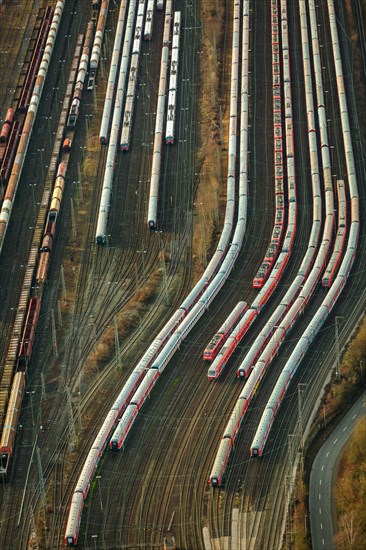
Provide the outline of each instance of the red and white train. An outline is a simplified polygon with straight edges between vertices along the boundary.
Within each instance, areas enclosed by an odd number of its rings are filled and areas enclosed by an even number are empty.
[[[269,276],[271,272],[281,248],[282,240],[285,200],[283,178],[284,169],[283,158],[283,130],[282,125],[283,111],[282,104],[283,96],[282,91],[281,68],[281,52],[279,32],[277,1],[271,3],[272,58],[273,104],[273,129],[274,151],[274,160],[275,182],[274,188],[275,196],[275,216],[273,232],[276,236],[271,241],[266,252],[263,260],[253,280],[252,287],[261,289]],[[280,216],[282,221],[277,221]]]
[[[243,301],[240,301],[229,315],[217,332],[212,338],[207,346],[204,351],[203,355],[203,359],[209,361],[213,361],[220,350],[234,329],[237,324],[244,314],[248,307],[247,303]]]
[[[202,278],[152,343],[131,375],[111,411],[117,411],[116,419],[120,418],[129,404],[137,399],[136,395],[129,395],[132,386],[138,387],[150,370],[155,383],[149,388],[149,392],[156,382],[156,377],[159,376],[196,322],[204,313],[231,273],[243,241],[246,225],[247,203],[247,158],[248,144],[247,127],[249,96],[248,91],[248,58],[249,14],[248,1],[246,0],[244,10],[244,41],[242,67],[242,87],[241,118],[244,122],[242,129],[239,188],[238,218],[233,236],[235,200],[236,124],[231,123],[229,141],[229,155],[227,185],[227,206],[223,230],[218,247]],[[240,0],[235,0],[234,10],[233,67],[231,82],[233,92],[231,96],[231,111],[233,118],[237,116],[238,87]],[[77,543],[83,499],[75,497],[72,502],[65,537],[66,544],[73,545]],[[97,466],[99,458],[97,453],[90,455],[93,461],[85,463],[81,475],[85,480],[90,480]],[[137,413],[122,434],[123,441],[127,437],[137,416]],[[110,433],[103,427],[97,437],[102,439],[110,437]],[[143,392],[144,400],[148,393]],[[94,450],[94,443],[90,452]]]
[[[338,226],[337,233],[332,254],[322,278],[322,283],[323,287],[330,287],[338,270],[342,258],[346,237],[347,209],[345,185],[343,180],[337,180],[338,213]]]
[[[348,112],[343,77],[343,72],[334,5],[333,0],[328,0],[328,8],[337,81],[338,97],[340,108],[344,147],[347,166],[348,184],[351,201],[351,220],[347,248],[338,273],[326,297],[294,349],[281,374],[273,391],[262,416],[250,450],[252,456],[261,456],[276,414],[288,387],[311,343],[329,315],[346,283],[356,255],[359,232],[360,215],[359,210],[359,197]],[[313,41],[317,40],[316,17],[315,5],[313,0],[309,0],[309,7]],[[302,0],[300,4],[300,12],[302,19],[302,31],[306,30],[306,11],[305,4]],[[318,64],[316,71],[321,79],[321,69]],[[303,41],[307,41],[307,34],[303,33]]]

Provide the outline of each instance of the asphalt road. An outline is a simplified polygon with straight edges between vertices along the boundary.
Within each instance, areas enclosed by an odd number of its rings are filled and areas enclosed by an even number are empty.
[[[334,484],[336,482],[337,468],[337,462],[342,452],[344,447],[351,435],[356,424],[366,413],[366,394],[363,394],[345,416],[325,442],[319,451],[314,461],[310,477],[309,498],[310,520],[312,543],[313,549],[318,550],[322,549],[327,550],[333,550],[335,547],[333,543],[335,532],[333,521],[335,515],[334,502],[332,496]]]

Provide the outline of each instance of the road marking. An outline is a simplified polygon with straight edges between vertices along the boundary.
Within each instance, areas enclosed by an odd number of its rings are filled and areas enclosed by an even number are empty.
[[[355,413],[352,418],[353,419],[355,419],[357,415]]]
[[[319,493],[318,498],[320,501],[321,499],[321,493]]]
[[[322,465],[322,470],[321,468],[322,472],[324,469],[324,465]]]
[[[322,510],[320,507],[319,509],[319,513],[321,516],[322,512]]]
[[[333,444],[336,444],[338,440],[338,437],[334,442]]]
[[[329,450],[326,455],[327,458],[329,454]]]
[[[347,428],[347,426],[345,426],[343,430],[343,433]]]
[[[324,539],[322,539],[323,547],[325,544]]]
[[[319,485],[321,485],[322,484],[322,480],[320,479],[319,481]]]
[[[321,530],[323,530],[323,526],[321,522],[320,526]]]

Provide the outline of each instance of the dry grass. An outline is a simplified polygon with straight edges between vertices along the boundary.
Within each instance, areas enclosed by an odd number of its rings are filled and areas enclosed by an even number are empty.
[[[348,36],[350,41],[355,44],[358,40],[358,35],[355,24],[353,12],[352,0],[345,0],[345,6],[346,16],[349,24],[350,32]]]
[[[340,379],[339,383],[333,383],[329,385],[316,422],[321,423],[323,416],[323,410],[325,407],[326,415],[331,417],[343,410],[352,403],[359,392],[359,388],[365,383],[366,378],[365,374],[366,368],[366,318],[364,318],[354,339],[344,354],[340,364]]]
[[[356,14],[353,0],[345,0],[346,25],[347,34],[351,43],[350,50],[352,69],[353,84],[356,92],[358,108],[358,115],[360,122],[360,127],[364,130],[366,122],[366,102],[365,87],[366,83],[361,54],[360,54],[362,46],[357,29]],[[362,15],[364,21],[366,16],[366,1],[364,0],[361,4]]]
[[[299,473],[296,483],[296,503],[293,516],[292,533],[293,531],[293,547],[297,550],[311,550],[311,545],[305,519],[308,515],[307,506],[307,499],[308,495],[307,488],[301,473]]]
[[[86,154],[83,162],[80,168],[81,177],[81,181],[75,197],[73,201],[75,213],[75,221],[76,237],[69,233],[63,263],[66,291],[66,297],[63,296],[61,300],[61,310],[63,314],[71,313],[76,298],[77,282],[81,264],[83,239],[87,225],[87,218],[90,204],[97,165],[97,155],[95,154],[98,149],[98,135],[99,121],[92,120],[90,127],[89,137],[86,143]]]
[[[329,384],[323,401],[319,409],[318,415],[314,422],[315,426],[323,426],[325,413],[326,424],[328,425],[331,419],[336,419],[339,413],[346,410],[360,393],[360,389],[365,387],[366,375],[366,316],[362,322],[353,341],[350,343],[342,359],[340,366],[340,382]],[[294,545],[294,550],[304,550],[311,547],[303,544],[308,544],[309,534],[304,532],[305,520],[305,515],[309,515],[308,509],[304,499],[299,497],[294,509],[293,523]],[[360,484],[364,488],[366,497],[366,469],[364,467]],[[299,495],[303,494],[303,477],[298,482],[296,491]],[[320,447],[320,441],[315,441],[314,448],[310,448],[309,452],[314,458],[316,450]],[[348,512],[352,515],[345,519],[344,529],[352,516],[353,510],[350,505]],[[365,547],[359,546],[352,546],[356,549]],[[306,480],[310,476],[306,472]],[[308,465],[311,466],[311,460]],[[331,429],[332,424],[328,427]],[[362,445],[364,442],[361,438]],[[366,529],[365,525],[362,529]]]
[[[121,311],[117,315],[117,321],[119,341],[122,342],[135,329],[139,327],[143,317],[147,312],[149,303],[155,298],[161,285],[162,279],[162,273],[160,268],[150,275],[145,285],[137,290],[133,296]],[[85,374],[95,369],[100,370],[106,365],[115,352],[115,331],[114,326],[108,326],[89,356],[86,361]],[[122,355],[121,362],[123,371],[124,366],[124,359]]]
[[[366,515],[365,511],[366,493],[366,450],[365,446],[366,436],[366,419],[362,418],[358,423],[352,436],[347,444],[341,461],[337,483],[335,487],[335,498],[336,502],[338,531],[336,538],[336,548],[347,548],[358,550],[366,550]]]
[[[84,182],[86,181],[84,180],[91,180],[96,171],[97,166],[97,162],[95,158],[87,157],[84,162],[83,165],[83,171],[82,171]]]
[[[12,86],[15,86],[18,76],[14,82],[10,80],[15,66],[16,58],[19,52],[22,43],[23,33],[18,31],[22,28],[22,22],[26,21],[29,15],[26,9],[27,5],[27,1],[23,0],[23,5],[19,5],[9,2],[0,6],[0,71],[1,78],[0,95],[0,103],[3,101],[8,89]],[[5,118],[5,112],[0,113],[0,118]],[[20,74],[20,68],[16,72]],[[11,107],[9,105],[4,108]]]
[[[95,95],[93,116],[88,122],[88,129],[87,138],[85,144],[86,148],[86,152],[80,167],[80,182],[73,200],[74,206],[76,237],[73,236],[71,230],[68,236],[63,263],[66,291],[66,298],[63,296],[60,302],[62,314],[71,314],[75,302],[78,276],[80,270],[85,232],[88,225],[88,215],[94,186],[100,148],[99,137],[100,122],[104,103],[104,93],[106,82],[98,75],[98,81],[100,85],[95,90]],[[85,123],[81,119],[79,123]]]
[[[201,127],[200,141],[201,145],[198,155],[201,167],[201,180],[196,194],[193,245],[193,258],[194,270],[197,279],[206,266],[208,259],[212,253],[217,237],[219,221],[220,207],[225,203],[225,190],[222,185],[222,173],[224,173],[226,161],[226,155],[222,146],[222,135],[226,135],[225,129],[227,125],[228,114],[221,116],[222,107],[220,99],[220,81],[222,62],[229,63],[229,53],[226,60],[221,59],[218,46],[222,40],[224,29],[224,9],[222,5],[217,12],[218,3],[214,0],[202,1],[201,15],[204,28],[203,45],[203,51],[201,59],[201,94],[199,100]]]

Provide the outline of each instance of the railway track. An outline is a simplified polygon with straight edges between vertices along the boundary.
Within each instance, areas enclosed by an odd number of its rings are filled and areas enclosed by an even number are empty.
[[[234,376],[235,356],[231,367],[220,382],[209,385],[201,359],[202,349],[215,322],[204,316],[153,392],[151,401],[119,457],[107,455],[101,465],[100,476],[91,488],[80,538],[80,548],[93,545],[92,535],[97,535],[100,548],[141,546],[160,547],[170,521],[171,530],[182,548],[203,548],[202,526],[206,526],[223,547],[225,537],[232,536],[232,509],[239,509],[238,530],[251,549],[277,546],[284,515],[286,490],[284,481],[290,465],[288,435],[296,431],[297,392],[292,392],[286,401],[271,438],[271,452],[261,461],[249,461],[249,449],[259,412],[264,406],[283,360],[278,361],[255,401],[253,409],[246,419],[229,466],[227,483],[224,489],[212,491],[206,484],[220,436],[241,384],[229,379]],[[83,246],[84,251],[75,306],[70,318],[70,328],[62,335],[61,356],[67,365],[63,377],[76,393],[79,386],[78,375],[82,375],[83,362],[115,314],[157,267],[157,255],[161,250],[160,237],[140,229],[131,232],[128,225],[142,227],[146,213],[145,176],[149,162],[147,153],[142,156],[140,172],[133,167],[137,153],[118,167],[122,182],[115,196],[125,195],[113,209],[111,231],[113,248],[95,251],[91,244],[94,239],[94,222],[90,222]],[[67,418],[61,408],[62,398],[56,399],[51,418],[61,426],[43,440],[45,478],[56,513],[52,520],[52,547],[61,547],[66,517],[72,491],[82,463],[95,434],[95,427],[109,408],[116,378],[110,375],[115,368],[114,360],[84,386],[86,391],[80,404],[92,427],[81,447],[80,457],[62,488],[56,482],[64,473],[61,463],[67,455]],[[248,226],[256,235],[256,244],[246,240],[237,267],[225,288],[226,294],[212,305],[210,313],[223,316],[228,303],[255,295],[250,289],[250,282],[266,246],[271,220],[266,221],[271,208],[271,171],[267,164],[260,166],[260,153],[253,163],[251,210]],[[166,263],[170,300],[176,304],[189,287],[191,278],[189,254],[191,217],[183,211],[195,185],[180,185],[180,170],[176,170],[173,184],[174,194],[181,199],[181,204],[172,210],[170,187],[163,194],[163,249],[171,251],[171,261]],[[304,415],[314,407],[315,396],[321,388],[332,352],[333,326],[328,324],[309,357],[307,371],[299,375],[298,381],[312,387],[304,399]],[[165,294],[161,289],[152,311],[143,316],[139,327],[122,347],[124,356],[133,357],[141,352],[141,342],[161,324],[169,309],[164,306]],[[300,235],[285,287],[299,261],[305,246],[305,234],[309,227],[305,213],[310,207],[304,173],[300,187],[304,213],[299,220]],[[360,283],[354,276],[336,313],[348,317],[355,299],[364,300]],[[298,93],[294,102],[297,131],[303,134],[300,64],[296,55],[294,62]],[[257,128],[262,106],[253,104],[251,139],[253,152],[265,136],[265,126]],[[183,164],[196,139],[192,136],[178,151],[166,151],[165,173],[171,161]],[[303,149],[304,135],[297,147],[297,157],[302,159],[299,171],[306,172],[306,153]],[[193,124],[192,111],[183,110],[178,124],[182,128]],[[284,348],[286,356],[307,321],[305,317]],[[150,110],[153,103],[145,86],[141,91],[142,103]],[[258,37],[263,28],[259,6],[254,8]],[[98,392],[105,396],[97,412],[93,406],[93,398]],[[151,121],[145,116],[138,132],[148,134]],[[57,301],[57,287],[54,282],[50,294],[50,303]],[[315,364],[322,366],[322,375],[315,385]],[[126,214],[122,233],[119,215],[122,204]],[[324,295],[320,290],[312,303],[312,312]],[[256,92],[262,91],[259,63]],[[187,170],[191,179],[195,172],[195,159]],[[50,370],[58,365],[49,350]],[[37,507],[39,494],[26,500]],[[182,277],[176,275],[182,263],[187,264]],[[293,27],[297,18],[296,7],[291,7]],[[254,336],[250,333],[243,344],[243,350]],[[90,319],[94,319],[95,335],[91,332]],[[362,243],[359,257],[364,258],[365,247]],[[143,251],[137,263],[135,254],[136,250]],[[347,319],[343,330],[345,335],[350,325]],[[185,19],[193,7],[186,5]],[[96,209],[93,203],[90,210],[91,217]],[[132,182],[126,193],[126,181]],[[95,180],[100,181],[100,167]],[[56,447],[54,456],[48,449]],[[29,526],[28,514],[23,522]],[[91,301],[96,293],[100,298]]]
[[[244,500],[247,504],[247,514],[253,513],[253,520],[245,527],[257,540],[256,544],[265,547],[273,547],[275,540],[280,530],[283,519],[283,506],[284,498],[283,479],[288,467],[287,462],[283,460],[283,449],[287,447],[286,437],[288,429],[285,412],[279,421],[279,431],[283,440],[279,440],[278,451],[271,453],[270,464],[266,468],[259,463],[248,465],[245,477],[250,478],[252,473],[256,476],[257,483],[252,485],[251,490],[246,493]],[[237,504],[237,497],[233,491],[237,489],[229,484],[228,489],[223,492],[225,503],[221,505],[219,497],[214,497],[217,511],[212,512],[215,534],[229,536],[229,523],[228,518],[231,512],[233,504]],[[155,541],[158,545],[159,539],[156,530],[162,526],[153,518],[144,523],[150,525],[150,529],[155,532]],[[262,408],[269,391],[269,387],[274,384],[277,375],[273,374],[271,378],[271,383],[264,390],[260,402]],[[180,523],[183,532],[189,521],[187,512],[183,512]],[[296,393],[286,409],[287,417],[296,405]],[[264,530],[261,526],[265,510],[270,520]],[[137,496],[135,509],[142,518],[143,511],[139,508],[140,500]],[[189,547],[185,533],[181,534],[183,546]],[[317,302],[321,299],[321,293],[317,294],[316,301],[311,309],[315,311]],[[149,486],[150,477],[144,478],[143,487]],[[277,498],[282,505],[276,508],[273,505]],[[254,425],[253,414],[247,423]],[[261,483],[258,478],[264,474],[265,480]],[[277,491],[272,490],[277,485],[282,488]],[[283,468],[278,468],[278,463],[284,463]],[[152,412],[153,417],[159,417],[158,413]],[[184,359],[179,364],[184,368]],[[183,505],[183,510],[192,509]],[[146,493],[144,488],[144,499],[147,500]],[[249,437],[246,443],[247,447],[250,443]],[[305,199],[306,194],[302,191],[302,195]],[[131,540],[134,540],[134,535],[131,535]],[[303,319],[302,325],[307,324]],[[224,521],[219,520],[223,515]],[[297,331],[293,333],[295,339]],[[167,460],[167,464],[174,463]]]
[[[126,521],[127,525],[128,524],[131,523]]]
[[[33,0],[30,2],[19,2],[13,8],[6,6],[7,11],[6,16],[7,23],[2,25],[2,29],[0,45],[1,50],[0,59],[0,74],[3,75],[0,93],[0,111],[3,117],[9,105],[11,104],[15,90],[13,87],[15,82],[17,82],[25,56],[28,43],[32,34],[34,25],[38,11],[43,2],[39,0]],[[12,30],[17,27],[19,31],[23,30],[22,35],[23,39],[19,43],[19,34]],[[5,19],[5,5],[1,9],[3,10],[2,19]]]

